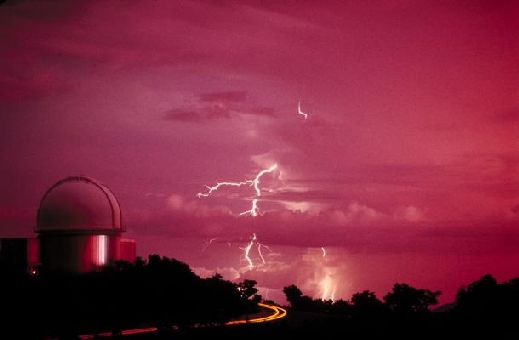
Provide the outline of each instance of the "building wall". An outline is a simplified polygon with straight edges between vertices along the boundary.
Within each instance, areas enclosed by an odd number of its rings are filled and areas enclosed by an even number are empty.
[[[80,234],[57,234],[40,234],[40,254],[42,265],[45,270],[56,272],[84,272],[95,271],[108,264],[112,261],[118,260],[120,256],[120,239],[119,235],[106,235],[100,234],[96,235]]]
[[[23,272],[33,272],[39,263],[39,244],[37,239],[33,238],[4,238],[0,240],[0,261],[4,266],[8,266],[13,270]]]

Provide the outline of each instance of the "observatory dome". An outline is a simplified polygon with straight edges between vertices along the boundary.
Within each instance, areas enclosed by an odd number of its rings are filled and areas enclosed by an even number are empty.
[[[100,232],[104,233],[109,232],[122,232],[121,214],[121,210],[118,202],[113,193],[108,188],[92,178],[84,176],[75,176],[66,178],[58,182],[48,189],[41,200],[37,215],[37,221],[36,232]]]

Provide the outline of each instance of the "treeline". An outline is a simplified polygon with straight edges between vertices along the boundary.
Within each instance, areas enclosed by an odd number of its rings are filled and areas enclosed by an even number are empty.
[[[354,294],[350,301],[342,300],[333,301],[331,300],[313,299],[309,296],[303,295],[302,291],[295,285],[287,286],[283,290],[289,303],[294,310],[306,311],[324,313],[335,315],[342,315],[359,320],[368,319],[385,319],[394,316],[407,319],[414,319],[429,315],[430,311],[428,307],[437,303],[437,298],[440,294],[440,291],[432,291],[425,289],[418,289],[406,284],[395,284],[391,292],[385,295],[382,301],[378,299],[375,293],[367,290]]]
[[[391,291],[379,299],[374,292],[365,291],[354,294],[350,300],[325,301],[304,295],[296,285],[284,287],[284,292],[293,311],[324,314],[328,317],[311,325],[303,325],[306,334],[346,334],[360,336],[364,335],[433,338],[457,335],[461,337],[486,335],[497,338],[519,335],[519,277],[499,284],[491,275],[485,275],[475,282],[459,289],[454,302],[432,310],[441,292],[415,288],[404,283],[394,285]]]
[[[181,332],[175,334],[175,339],[224,339],[228,340],[281,339],[348,339],[352,340],[377,339],[468,339],[519,339],[519,279],[498,283],[491,275],[485,275],[480,279],[460,289],[454,302],[434,309],[440,292],[416,288],[404,283],[395,284],[390,292],[379,298],[372,291],[363,291],[355,294],[348,300],[324,301],[304,295],[299,288],[293,285],[284,288],[285,293],[291,307],[288,312],[288,317],[278,321],[261,324],[251,324],[238,327],[198,328],[185,333]],[[160,334],[135,336],[134,340],[140,339],[169,340],[173,338]]]
[[[239,284],[226,281],[219,274],[203,280],[191,271],[188,265],[179,261],[156,255],[150,255],[147,261],[138,258],[135,263],[119,262],[107,267],[103,271],[79,274],[66,274],[46,273],[43,269],[37,276],[11,271],[8,267],[2,268],[0,275],[0,287],[2,315],[0,319],[0,335],[9,333],[11,338],[27,339],[32,338],[54,337],[75,339],[80,334],[89,334],[105,331],[118,332],[123,329],[154,326],[165,332],[173,327],[180,329],[200,324],[218,325],[224,323],[234,317],[257,311],[256,301],[260,299],[254,286],[256,282],[247,280]]]
[[[201,325],[219,326],[233,318],[257,312],[257,302],[261,300],[253,280],[246,280],[237,284],[224,280],[219,274],[204,280],[192,272],[186,263],[152,254],[146,261],[139,258],[133,263],[117,262],[100,272],[77,274],[46,273],[43,267],[38,275],[30,275],[0,263],[0,339],[35,339],[46,338],[77,339],[79,334],[89,334],[109,331],[115,334],[125,329],[154,326],[160,328],[158,333],[130,337],[135,339],[206,338],[246,339],[286,338],[352,339],[379,338],[420,338],[459,337],[517,338],[519,334],[519,278],[500,283],[488,274],[459,290],[454,303],[433,309],[441,292],[416,288],[404,283],[395,284],[390,292],[379,299],[374,292],[364,291],[354,294],[349,300],[325,301],[307,296],[295,285],[285,287],[284,292],[291,307],[288,318],[275,322],[231,327],[191,327]]]

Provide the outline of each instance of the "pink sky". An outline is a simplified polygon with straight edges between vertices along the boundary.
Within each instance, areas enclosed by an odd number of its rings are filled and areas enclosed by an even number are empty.
[[[501,280],[519,275],[519,21],[519,6],[512,1],[441,1],[419,2],[402,0],[390,2],[260,2],[173,2],[169,1],[55,2],[8,1],[0,6],[0,188],[0,235],[31,235],[39,200],[47,188],[62,177],[78,174],[93,176],[113,189],[122,206],[129,237],[137,239],[139,254],[158,253],[186,261],[202,275],[220,271],[229,279],[256,278],[264,294],[277,298],[283,285],[297,283],[305,293],[318,297],[335,286],[335,297],[347,298],[360,289],[374,289],[381,297],[396,281],[444,291],[442,301],[451,300],[459,286],[490,272]],[[249,208],[255,192],[250,187],[225,188],[204,199],[195,195],[218,181],[252,179],[257,172],[276,163],[279,169],[261,178],[260,217],[237,216]],[[256,267],[250,271],[241,255],[253,233],[269,248],[264,265],[257,254],[252,254]],[[297,114],[297,101],[309,116],[307,120]]]

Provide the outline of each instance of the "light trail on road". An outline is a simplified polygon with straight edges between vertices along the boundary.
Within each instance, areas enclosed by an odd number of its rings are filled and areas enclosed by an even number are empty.
[[[264,308],[269,309],[273,311],[273,313],[267,316],[250,319],[235,320],[225,323],[226,326],[231,326],[243,324],[268,322],[280,319],[286,317],[287,313],[286,309],[278,306],[261,303],[258,303],[258,306]],[[123,336],[129,335],[142,334],[155,332],[158,330],[157,327],[148,327],[146,328],[139,328],[123,330],[119,334]],[[100,333],[81,335],[78,337],[82,340],[96,339],[98,337],[111,337],[115,335],[111,332],[104,332]]]
[[[279,319],[286,317],[287,313],[286,309],[273,305],[264,304],[262,303],[258,303],[258,306],[265,308],[271,309],[274,313],[266,317],[261,317],[252,319],[248,319],[231,321],[226,323],[227,326],[242,324],[251,323],[258,323],[267,322]]]

